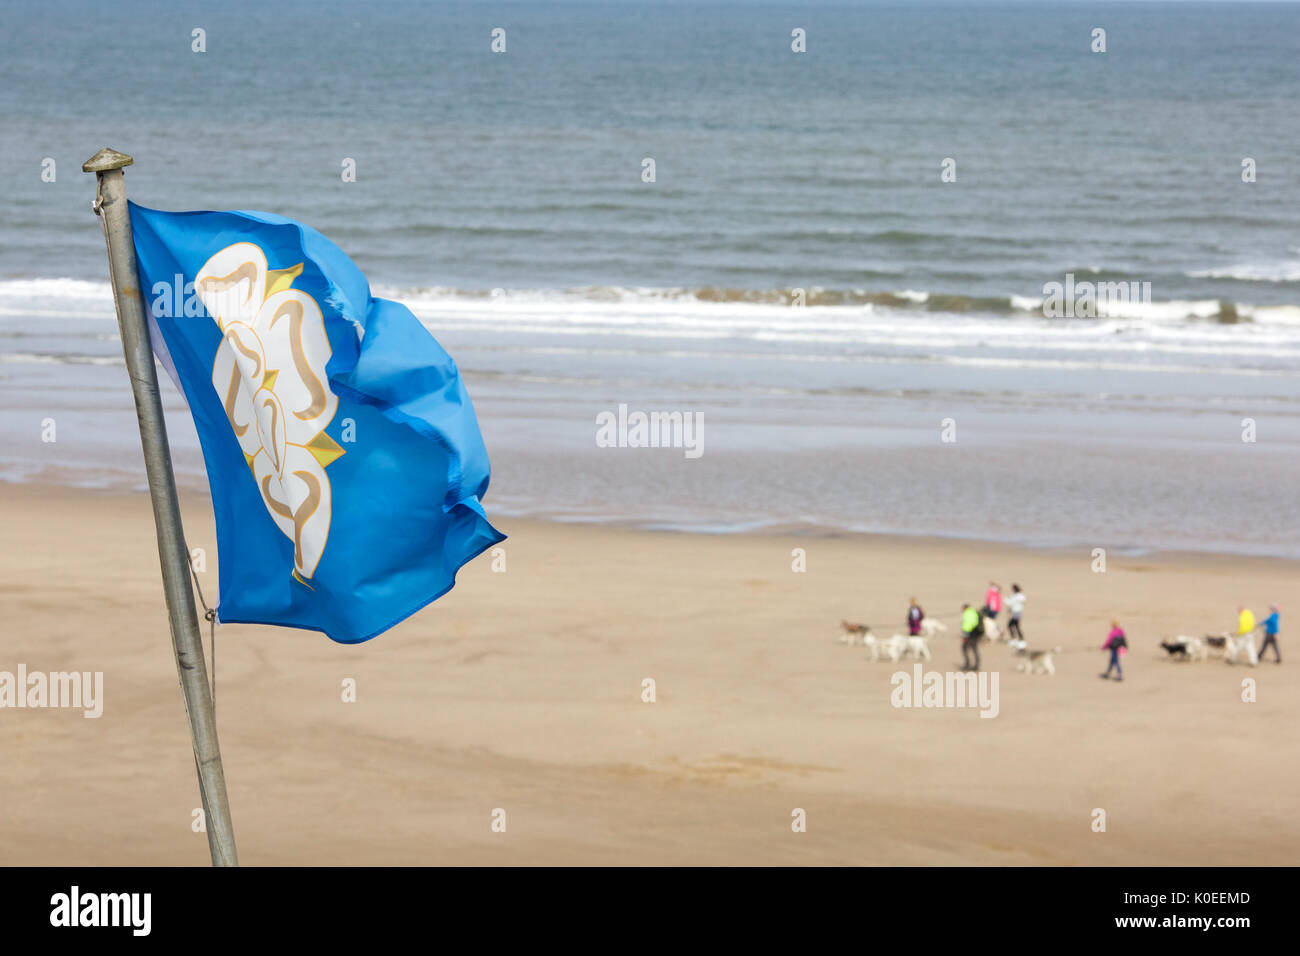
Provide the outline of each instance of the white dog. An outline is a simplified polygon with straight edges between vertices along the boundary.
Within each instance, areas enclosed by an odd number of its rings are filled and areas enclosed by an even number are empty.
[[[891,642],[895,642],[901,646],[900,657],[911,656],[918,660],[931,660],[931,654],[927,639],[924,635],[908,636],[897,634],[891,638]]]
[[[1015,652],[1024,659],[1017,666],[1017,670],[1027,673],[1044,673],[1054,676],[1055,672],[1053,660],[1055,655],[1060,653],[1062,649],[1058,647],[1044,650],[1029,650],[1021,640],[1015,643],[1021,645]]]
[[[1251,667],[1257,666],[1258,660],[1257,651],[1254,640],[1253,632],[1237,636],[1226,635],[1224,659],[1226,663],[1236,663],[1238,656],[1244,651]]]
[[[933,618],[924,618],[921,622],[920,626],[921,636],[928,638],[934,637],[940,632],[948,630],[947,626],[940,620]]]
[[[900,635],[896,634],[887,639],[880,639],[870,634],[867,639],[868,658],[875,663],[883,657],[893,663],[898,662],[905,648],[905,639]]]

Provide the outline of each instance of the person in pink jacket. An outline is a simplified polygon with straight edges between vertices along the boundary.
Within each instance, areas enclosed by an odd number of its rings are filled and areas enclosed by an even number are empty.
[[[1100,675],[1104,679],[1108,679],[1113,668],[1116,672],[1116,680],[1122,681],[1121,657],[1126,654],[1127,646],[1126,636],[1117,621],[1112,621],[1112,629],[1109,634],[1107,641],[1102,645],[1102,650],[1110,650],[1110,660],[1106,671]]]
[[[983,615],[987,618],[995,620],[1002,609],[1002,597],[999,585],[991,581],[988,590],[986,593],[985,605],[983,609]]]

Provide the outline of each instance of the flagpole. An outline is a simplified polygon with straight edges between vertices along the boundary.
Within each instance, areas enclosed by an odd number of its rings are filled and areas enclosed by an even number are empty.
[[[102,221],[106,240],[112,286],[126,364],[132,385],[155,522],[163,583],[177,667],[189,721],[212,862],[213,866],[238,866],[213,708],[189,571],[190,561],[184,537],[151,343],[138,276],[132,230],[126,201],[123,168],[134,163],[131,156],[104,148],[83,164],[83,171],[96,173],[98,188],[94,209]]]

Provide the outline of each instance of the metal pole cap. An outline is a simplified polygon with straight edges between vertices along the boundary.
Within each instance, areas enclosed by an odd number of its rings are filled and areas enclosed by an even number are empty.
[[[134,164],[131,156],[106,147],[101,149],[82,165],[83,172],[103,172],[121,168]]]

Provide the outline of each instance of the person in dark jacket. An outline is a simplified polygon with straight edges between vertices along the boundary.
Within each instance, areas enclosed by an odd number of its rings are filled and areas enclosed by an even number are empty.
[[[924,611],[919,605],[915,597],[910,598],[910,605],[907,614],[907,622],[909,634],[913,636],[919,635],[921,631],[921,624],[925,617]]]

